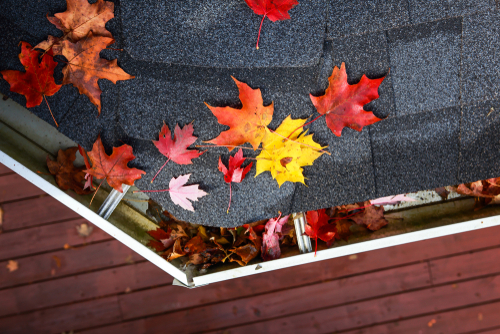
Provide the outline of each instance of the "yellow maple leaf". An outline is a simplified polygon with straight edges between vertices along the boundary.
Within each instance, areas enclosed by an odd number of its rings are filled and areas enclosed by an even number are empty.
[[[299,119],[293,120],[290,115],[281,124],[276,131],[266,130],[266,134],[262,142],[262,151],[257,157],[256,172],[256,176],[266,171],[270,171],[274,179],[276,179],[280,187],[285,181],[305,183],[305,179],[302,173],[304,169],[301,167],[312,165],[315,160],[325,153],[321,145],[313,141],[312,135],[307,135],[307,130],[303,133],[303,126],[307,119]]]

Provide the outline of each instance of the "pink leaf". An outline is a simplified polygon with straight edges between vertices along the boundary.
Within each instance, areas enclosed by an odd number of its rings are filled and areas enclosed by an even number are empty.
[[[199,189],[199,185],[194,185],[184,186],[187,182],[191,174],[183,175],[177,178],[173,177],[170,182],[168,191],[173,202],[178,205],[187,210],[194,212],[194,209],[190,201],[197,201],[201,197],[207,195],[207,193]]]
[[[279,237],[277,233],[281,233],[283,225],[287,222],[289,217],[288,215],[280,219],[281,215],[280,217],[271,219],[266,223],[265,227],[265,231],[263,234],[263,242],[261,252],[262,260],[267,261],[277,259],[281,257],[281,251],[279,245]]]
[[[372,205],[395,205],[400,203],[401,202],[408,202],[415,201],[415,199],[408,197],[403,194],[399,194],[401,195],[390,196],[377,199],[373,200],[369,200]]]

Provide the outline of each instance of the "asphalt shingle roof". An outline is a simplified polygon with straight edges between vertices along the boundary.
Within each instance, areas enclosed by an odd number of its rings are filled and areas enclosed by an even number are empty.
[[[136,79],[113,84],[101,79],[103,109],[100,118],[92,104],[72,86],[64,86],[58,94],[48,98],[61,132],[89,149],[99,132],[108,148],[125,142],[132,145],[137,158],[131,165],[145,169],[148,174],[135,184],[142,189],[167,188],[171,177],[192,172],[190,182],[198,184],[210,194],[194,204],[196,212],[192,213],[173,205],[167,193],[154,193],[150,196],[180,219],[208,225],[234,226],[283,213],[315,209],[400,193],[500,176],[500,145],[496,136],[500,127],[499,76],[500,58],[495,55],[500,48],[500,13],[494,0],[319,0],[303,1],[290,12],[292,20],[273,23],[266,19],[262,32],[259,51],[254,48],[261,17],[253,13],[242,0],[190,0],[174,2],[115,0],[115,18],[106,25],[118,42],[112,47],[124,48],[123,52],[106,50],[100,55],[109,59],[118,58],[119,65]],[[364,108],[386,119],[358,132],[345,128],[340,138],[335,137],[321,120],[309,126],[316,142],[329,146],[330,156],[324,155],[304,171],[307,186],[286,182],[280,189],[268,172],[253,178],[255,167],[241,184],[233,184],[233,199],[230,213],[226,214],[229,190],[217,168],[219,154],[227,163],[228,155],[226,149],[212,149],[186,167],[169,163],[152,186],[149,181],[165,160],[149,140],[156,139],[164,120],[172,129],[176,123],[183,125],[194,120],[195,134],[200,141],[212,139],[227,127],[220,125],[203,102],[216,106],[239,106],[238,91],[230,76],[261,90],[266,105],[274,101],[275,110],[271,128],[276,128],[286,116],[307,117],[316,113],[308,94],[320,95],[326,88],[333,66],[338,66],[345,61],[350,83],[357,83],[364,73],[371,79],[390,73],[379,88],[380,98]],[[65,11],[65,0],[20,3],[15,0],[3,0],[0,15],[0,69],[23,69],[17,58],[21,39],[35,45],[49,34],[59,36],[60,32],[47,21],[44,14]],[[22,104],[26,104],[23,96],[9,92],[9,84],[0,79],[0,91]],[[38,116],[53,125],[45,105],[30,109]],[[248,151],[245,155],[256,157],[255,153]]]

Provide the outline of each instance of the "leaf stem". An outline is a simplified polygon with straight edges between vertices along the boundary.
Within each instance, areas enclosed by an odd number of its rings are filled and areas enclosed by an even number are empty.
[[[48,107],[50,113],[57,127],[59,127],[58,123],[56,121],[49,105],[45,95],[43,95],[45,101]]]
[[[264,15],[260,24],[258,35],[256,47],[257,51],[259,48],[259,42],[261,31],[262,26],[265,18],[267,14],[264,14]]]
[[[229,203],[228,208],[226,213],[228,214],[230,208],[232,196],[232,188],[231,186],[232,182],[229,183],[230,188],[230,192]]]
[[[301,143],[286,137],[280,134],[273,130],[268,128],[269,131],[285,139],[296,143],[300,145],[306,146],[312,149],[316,150],[320,152],[325,153],[331,156],[331,153],[322,149],[317,148],[304,143]]]
[[[250,150],[254,150],[255,151],[253,148],[249,147],[240,146],[230,145],[195,145],[195,147],[200,148],[211,148],[224,147],[228,148],[229,147],[234,148],[238,148]],[[261,150],[261,148],[257,148],[257,150]]]
[[[158,171],[151,181],[152,184],[153,182],[158,175],[165,166],[171,159],[169,158]]]
[[[289,137],[299,129],[304,127],[314,122],[323,116],[325,115],[321,114],[319,116],[312,120],[306,123],[301,126],[297,127],[296,129],[291,132],[287,138],[291,138]]]

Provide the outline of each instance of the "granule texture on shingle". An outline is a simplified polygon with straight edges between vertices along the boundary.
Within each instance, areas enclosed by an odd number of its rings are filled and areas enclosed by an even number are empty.
[[[377,32],[358,36],[357,35],[332,40],[332,50],[333,65],[339,67],[345,61],[349,84],[355,84],[359,82],[364,74],[370,79],[374,79],[386,76],[379,88],[379,98],[371,102],[364,107],[365,110],[373,111],[376,116],[380,118],[384,118],[388,116],[395,116],[395,106],[389,60],[387,49],[387,41],[385,32]],[[329,68],[330,75],[333,68]]]
[[[470,104],[476,101],[490,99],[495,99],[499,97],[500,89],[500,58],[497,53],[500,49],[500,13],[496,12],[488,12],[465,17],[463,24],[463,46],[461,70],[462,74],[461,86],[463,103]]]
[[[389,30],[388,37],[392,79],[396,105],[397,115],[404,115],[459,105],[460,90],[459,83],[462,21],[461,17],[447,20],[426,23],[415,26]]]
[[[301,1],[297,6],[289,11],[292,20],[272,22],[266,18],[263,23],[258,50],[256,48],[257,33],[263,16],[256,15],[242,0],[220,0],[206,1],[194,0],[172,1],[145,0],[139,1],[121,0],[121,17],[126,50],[137,60],[209,67],[291,67],[316,65],[319,60],[323,47],[327,7],[322,0]]]
[[[485,101],[463,107],[462,111],[460,152],[459,175],[459,182],[464,183],[496,177],[500,177],[500,141],[497,136],[500,132],[500,100],[494,100],[492,101]]]
[[[452,0],[454,1],[446,0],[409,0],[410,14],[412,23],[420,23],[452,17],[472,14],[489,10],[494,10],[496,7],[495,0]]]
[[[397,117],[376,123],[370,127],[370,134],[372,143],[377,191],[377,197],[381,197],[426,189],[431,189],[442,186],[457,184],[459,144],[459,126],[461,114],[459,106],[444,109]]]
[[[329,6],[327,34],[328,38],[333,38],[355,34],[360,34],[389,29],[410,24],[408,9],[408,2],[399,0],[329,0]]]
[[[313,166],[304,168],[305,185],[297,183],[295,195],[293,199],[292,211],[296,212],[312,210],[361,201],[376,197],[370,141],[368,129],[358,132],[347,128],[343,129],[341,137],[335,137],[327,127],[325,121],[321,119],[311,125],[311,131],[314,135],[314,139],[323,144],[328,144],[328,150],[331,156],[324,154],[314,162]]]

